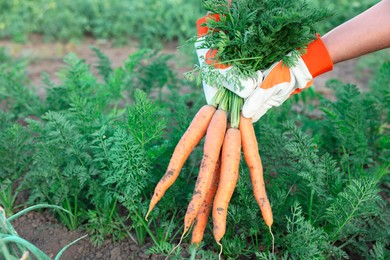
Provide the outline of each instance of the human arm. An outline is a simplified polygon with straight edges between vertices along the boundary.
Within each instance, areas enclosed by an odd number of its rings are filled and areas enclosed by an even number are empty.
[[[322,40],[327,49],[334,64],[361,56],[373,52],[390,47],[390,0],[382,0],[371,8],[340,25],[322,36]]]
[[[280,105],[293,94],[299,92],[306,87],[310,86],[312,79],[328,71],[332,70],[334,64],[364,55],[379,50],[390,47],[390,0],[383,0],[371,8],[332,30],[309,45],[305,54],[301,56],[297,65],[289,68],[281,66],[279,63],[274,64],[271,68],[264,72],[265,77],[263,83],[247,98],[243,108],[243,113],[245,117],[252,118],[254,122],[260,118],[271,108]]]

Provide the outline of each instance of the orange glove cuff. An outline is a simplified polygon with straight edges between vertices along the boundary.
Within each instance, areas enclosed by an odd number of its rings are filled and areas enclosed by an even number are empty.
[[[206,35],[209,29],[205,24],[207,21],[207,19],[213,19],[216,21],[220,21],[220,15],[218,14],[209,14],[211,15],[207,15],[197,20],[196,25],[197,25],[197,29],[198,37],[202,37],[202,36]]]
[[[302,58],[311,74],[314,78],[320,75],[333,69],[333,62],[326,48],[319,35],[317,35],[317,39],[308,45],[306,52],[301,58]]]
[[[217,55],[217,50],[213,49],[215,50],[210,50],[206,53],[205,58],[205,60],[206,64],[211,65],[218,69],[225,69],[230,67],[232,65],[228,64],[221,64],[215,59],[216,53]]]

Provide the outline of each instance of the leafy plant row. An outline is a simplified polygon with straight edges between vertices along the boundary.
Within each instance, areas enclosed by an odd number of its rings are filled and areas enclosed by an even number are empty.
[[[87,35],[100,39],[112,39],[119,43],[125,43],[132,39],[137,39],[143,45],[156,47],[162,40],[169,41],[177,39],[187,39],[195,33],[194,23],[201,14],[200,4],[196,1],[172,0],[158,1],[154,0],[134,1],[126,1],[82,0],[22,1],[14,1],[1,1],[0,6],[0,14],[2,18],[0,25],[0,38],[9,37],[17,41],[25,41],[31,33],[43,34],[47,40],[58,40],[65,41],[82,39]]]
[[[178,241],[183,217],[194,186],[201,157],[201,149],[196,149],[184,167],[177,181],[168,191],[146,223],[144,218],[154,187],[163,174],[176,143],[203,102],[203,94],[194,86],[178,77],[168,66],[169,56],[142,49],[129,56],[121,67],[113,68],[108,58],[99,49],[94,49],[100,61],[93,65],[98,74],[94,74],[91,66],[72,53],[65,57],[65,66],[59,73],[60,83],[53,83],[47,75],[43,80],[46,91],[45,97],[38,97],[29,85],[26,75],[26,61],[10,59],[4,51],[0,52],[0,102],[1,106],[0,147],[0,203],[10,217],[17,209],[16,199],[20,191],[27,190],[29,195],[26,205],[45,203],[60,206],[73,214],[57,210],[51,211],[70,229],[79,229],[86,232],[97,247],[106,239],[120,240],[128,236],[140,245],[150,240],[154,244],[147,252],[164,255],[168,253]],[[378,72],[369,92],[361,94],[356,87],[336,80],[328,83],[334,91],[336,100],[331,101],[310,90],[269,113],[255,125],[264,167],[269,196],[274,212],[275,253],[271,254],[271,236],[262,220],[251,190],[248,169],[241,167],[240,176],[229,210],[226,236],[221,240],[226,258],[255,257],[266,259],[337,259],[360,256],[370,259],[384,259],[388,257],[389,209],[386,199],[389,195],[389,101],[390,63],[385,63]],[[192,247],[175,251],[177,257],[199,257],[213,260],[220,248],[213,242],[211,228],[207,228],[202,248]]]
[[[66,41],[82,39],[86,34],[101,39],[112,39],[119,43],[126,43],[130,38],[139,40],[142,45],[152,47],[161,44],[161,40],[188,39],[195,34],[195,20],[203,15],[200,1],[168,0],[159,1],[155,0],[131,1],[114,0],[110,1],[100,0],[55,0],[47,1],[41,0],[29,1],[12,0],[0,2],[0,14],[2,18],[0,24],[0,38],[6,37],[18,41],[26,41],[31,33],[43,34],[46,39]],[[309,0],[309,5],[322,8],[329,8],[336,11],[336,15],[322,24],[320,32],[323,33],[366,9],[378,1],[374,0],[366,1],[329,1]]]

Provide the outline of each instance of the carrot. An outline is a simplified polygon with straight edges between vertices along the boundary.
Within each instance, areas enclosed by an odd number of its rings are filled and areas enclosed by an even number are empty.
[[[198,214],[200,208],[202,204],[211,185],[212,177],[212,173],[214,172],[221,150],[225,135],[227,122],[227,115],[226,111],[218,109],[214,114],[207,131],[204,146],[204,152],[198,176],[193,195],[186,212],[184,222],[184,234],[188,231],[194,220]]]
[[[227,112],[219,108],[214,114],[207,129],[204,145],[204,152],[197,180],[193,194],[185,215],[184,222],[184,230],[179,242],[171,251],[172,252],[180,245],[184,236],[188,231],[192,225],[206,197],[207,192],[210,188],[212,180],[212,175],[215,170],[225,135],[227,123]]]
[[[241,152],[241,136],[240,131],[236,128],[229,128],[226,133],[222,149],[221,160],[221,172],[219,185],[214,200],[213,210],[212,214],[213,218],[213,229],[214,237],[218,244],[222,247],[220,243],[221,238],[223,237],[226,231],[226,226],[227,208],[234,191],[239,175],[239,168]]]
[[[176,146],[168,166],[166,172],[155,188],[153,196],[150,203],[148,211],[145,218],[147,220],[150,213],[155,206],[158,202],[163,196],[168,188],[174,183],[178,176],[185,162],[193,150],[200,141],[205,135],[210,122],[217,108],[209,105],[205,105],[199,110],[193,119],[191,123],[185,132]]]
[[[258,150],[258,145],[253,126],[251,118],[246,118],[241,115],[239,128],[241,132],[242,140],[242,146],[244,157],[249,169],[252,185],[254,196],[261,210],[263,218],[267,226],[270,227],[273,223],[273,217],[271,207],[269,201],[267,197],[263,175],[263,169],[261,159]]]
[[[218,186],[220,174],[220,160],[219,160],[213,173],[212,178],[212,182],[210,188],[207,193],[204,202],[203,202],[195,221],[194,227],[192,232],[192,236],[191,243],[198,245],[202,241],[204,234],[205,229],[208,221],[213,200]]]

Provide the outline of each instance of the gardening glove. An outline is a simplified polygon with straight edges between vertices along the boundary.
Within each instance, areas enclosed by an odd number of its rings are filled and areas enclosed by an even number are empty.
[[[298,62],[292,67],[288,67],[281,62],[281,61],[274,64],[264,72],[264,79],[262,83],[245,101],[242,112],[244,117],[251,118],[253,122],[258,121],[270,108],[279,106],[292,95],[300,92],[304,89],[312,85],[312,79],[324,73],[333,69],[333,63],[325,46],[319,36],[316,37],[318,38],[308,45],[306,52],[304,55],[298,58]]]
[[[208,32],[209,28],[203,24],[205,24],[207,19],[214,19],[217,21],[221,20],[219,14],[210,14],[212,15],[207,15],[197,20],[198,38],[195,43],[195,47],[199,62],[199,64],[202,68],[202,66],[212,65],[228,80],[225,82],[223,82],[223,86],[243,98],[247,98],[261,82],[263,78],[262,72],[258,71],[254,77],[240,78],[239,81],[240,84],[234,84],[232,80],[228,79],[232,77],[228,73],[233,67],[230,65],[223,64],[219,64],[214,58],[216,54],[217,50],[212,50],[200,47],[205,41],[205,36]],[[214,97],[218,90],[218,88],[214,86],[210,86],[204,79],[203,81],[203,88],[207,103],[211,104]],[[242,87],[236,86],[238,85]]]

